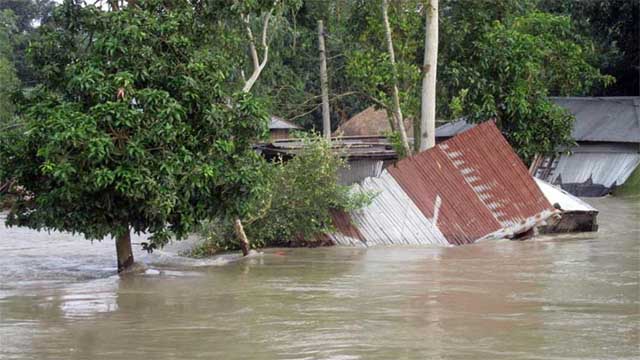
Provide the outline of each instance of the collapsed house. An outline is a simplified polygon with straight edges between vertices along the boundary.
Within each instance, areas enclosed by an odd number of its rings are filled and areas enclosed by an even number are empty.
[[[532,228],[542,225],[540,230],[546,233],[555,232],[597,231],[597,210],[562,190],[533,178],[492,122],[477,126],[461,120],[437,128],[437,147],[400,162],[387,138],[377,135],[357,135],[332,138],[332,148],[347,159],[349,167],[339,170],[339,183],[354,186],[354,191],[370,191],[377,194],[372,204],[364,211],[348,214],[334,211],[333,218],[334,224],[339,231],[330,237],[335,244],[357,246],[404,244],[467,244],[484,238],[528,236]],[[281,139],[255,147],[267,159],[288,159],[298,154],[305,145],[300,139]],[[562,213],[563,217],[549,217],[553,213]],[[386,123],[378,120],[378,125]],[[467,135],[455,137],[462,133]]]
[[[381,171],[378,176],[368,177],[354,185],[354,191],[365,191],[377,194],[370,205],[363,209],[349,213],[334,211],[333,218],[337,231],[329,237],[339,245],[364,246],[402,244],[419,244],[462,245],[489,238],[515,238],[526,234],[557,213],[538,187],[522,162],[513,151],[493,122],[486,122],[417,155],[401,160]]]

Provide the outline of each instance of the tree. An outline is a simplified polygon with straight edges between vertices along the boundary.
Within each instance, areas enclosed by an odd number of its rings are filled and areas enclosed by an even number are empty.
[[[455,87],[459,95],[452,100],[452,109],[458,111],[458,115],[466,115],[470,121],[483,121],[493,117],[511,144],[526,162],[538,153],[546,154],[555,151],[559,146],[572,144],[571,132],[573,117],[548,99],[550,95],[567,95],[583,93],[596,85],[610,82],[611,78],[603,75],[589,62],[588,49],[576,39],[570,18],[539,12],[534,12],[517,18],[507,24],[495,20],[480,39],[472,44],[471,55],[462,62],[455,62],[448,66],[449,75],[455,75]]]
[[[359,209],[368,204],[376,194],[365,191],[351,191],[351,187],[337,182],[340,170],[347,166],[346,158],[332,147],[331,142],[318,134],[298,134],[305,146],[289,161],[275,161],[264,174],[268,181],[268,191],[264,192],[265,197],[260,199],[260,204],[254,208],[260,209],[244,221],[245,230],[251,239],[251,246],[257,248],[268,246],[320,246],[327,243],[326,233],[334,231],[331,214],[335,211],[350,211]],[[238,249],[238,243],[232,241],[233,226],[217,218],[204,224],[203,229],[205,241],[191,253],[197,257],[221,250]]]
[[[4,10],[0,12],[0,105],[0,132],[4,129],[13,118],[15,109],[12,99],[13,94],[19,87],[19,81],[17,77],[16,70],[12,61],[12,56],[14,48],[13,44],[11,40],[17,31],[16,22],[16,18],[11,10]]]
[[[425,12],[426,16],[424,56],[421,107],[421,115],[420,126],[416,133],[421,135],[415,139],[416,151],[423,151],[435,146],[435,126],[436,104],[436,83],[438,48],[438,0],[429,0]]]
[[[611,75],[616,78],[616,82],[606,87],[597,87],[583,95],[602,96],[640,96],[640,44],[638,40],[640,32],[640,2],[636,0],[602,0],[580,1],[565,1],[543,0],[540,5],[541,9],[558,14],[570,16],[576,25],[576,30],[579,34],[592,40],[596,48],[596,63],[602,73]]]
[[[213,216],[236,218],[246,215],[248,200],[260,193],[265,163],[252,149],[252,142],[266,135],[267,117],[262,106],[249,94],[243,92],[237,64],[242,63],[242,39],[227,30],[226,15],[213,8],[193,7],[185,1],[142,0],[118,11],[106,11],[93,6],[79,6],[67,0],[55,10],[54,18],[42,28],[40,38],[32,47],[35,69],[43,81],[26,99],[20,111],[21,127],[0,135],[0,180],[13,179],[21,191],[7,218],[7,224],[47,230],[51,229],[83,234],[88,239],[101,239],[109,235],[115,237],[119,272],[133,264],[129,232],[151,233],[149,248],[161,246],[173,236],[179,239],[187,235],[201,219]]]
[[[408,140],[406,130],[404,126],[404,120],[401,109],[399,96],[398,81],[398,72],[396,68],[395,53],[392,39],[391,28],[388,15],[388,0],[382,0],[382,15],[384,27],[384,31],[387,45],[388,56],[391,70],[391,82],[390,86],[392,90],[391,94],[392,98],[392,111],[395,122],[395,129],[400,135],[401,143],[407,156],[411,154],[411,149]]]
[[[13,51],[9,57],[23,86],[33,86],[37,81],[36,76],[29,67],[28,62],[27,48],[30,41],[33,41],[39,25],[46,22],[50,16],[55,3],[51,0],[2,0],[0,3],[0,12],[5,11],[11,11],[15,17],[14,22],[14,31],[12,32],[10,41],[13,47]]]

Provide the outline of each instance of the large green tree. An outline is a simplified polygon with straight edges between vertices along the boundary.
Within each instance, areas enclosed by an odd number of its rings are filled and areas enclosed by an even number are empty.
[[[610,83],[612,78],[602,75],[596,67],[589,62],[589,49],[576,34],[569,17],[534,11],[506,22],[494,21],[471,46],[468,56],[445,65],[446,79],[450,81],[449,90],[457,92],[452,101],[452,114],[465,115],[472,121],[483,121],[493,117],[513,147],[526,162],[538,153],[549,153],[555,151],[559,146],[572,144],[571,132],[573,117],[567,112],[551,102],[548,97],[553,95],[563,96],[584,94],[595,86]]]
[[[608,57],[599,56],[591,34],[585,34],[582,19],[555,15],[540,10],[551,10],[544,2],[533,0],[442,0],[440,6],[440,40],[437,92],[437,111],[439,119],[451,119],[458,115],[465,115],[474,121],[496,116],[505,134],[522,157],[528,159],[533,153],[550,151],[556,147],[570,142],[571,117],[546,100],[548,96],[587,95],[606,87],[612,79],[601,75]],[[392,70],[385,41],[381,0],[333,0],[324,2],[304,1],[301,7],[286,17],[288,23],[275,37],[271,67],[264,73],[257,90],[261,94],[270,94],[270,109],[286,118],[300,120],[307,126],[318,125],[320,118],[317,68],[316,19],[324,19],[328,30],[327,44],[332,119],[334,125],[370,105],[392,110]],[[419,112],[419,92],[424,50],[424,1],[420,0],[389,1],[389,19],[394,46],[402,112],[405,117],[416,119]],[[609,17],[618,13],[607,7],[603,7]],[[598,2],[614,4],[615,0]],[[610,31],[609,39],[618,32]]]
[[[243,84],[239,75],[239,67],[245,54],[238,51],[244,40],[227,31],[226,14],[208,3],[162,0],[138,0],[134,5],[111,11],[66,1],[56,9],[53,19],[42,27],[39,39],[32,47],[35,68],[42,82],[28,97],[20,111],[21,127],[2,134],[0,141],[0,180],[12,179],[19,190],[18,198],[7,218],[7,224],[42,229],[53,229],[83,234],[87,239],[101,239],[109,235],[115,237],[119,271],[133,263],[129,233],[150,233],[152,245],[162,245],[172,236],[183,237],[202,219],[210,216],[241,217],[249,211],[246,201],[260,192],[262,180],[260,173],[264,163],[252,149],[251,144],[266,134],[267,115],[258,101],[240,90]]]
[[[6,127],[13,118],[15,108],[12,99],[14,93],[18,88],[20,83],[17,77],[16,70],[12,60],[12,55],[14,50],[14,46],[12,39],[15,35],[17,31],[16,18],[11,10],[0,11],[0,132]]]
[[[37,28],[48,20],[55,4],[52,0],[0,0],[0,11],[11,11],[15,17],[15,26],[10,38],[13,48],[10,58],[20,80],[23,86],[27,87],[35,85],[37,81],[36,76],[33,71],[29,66],[27,53],[27,49],[29,42],[34,41],[37,34]]]
[[[507,0],[499,2],[484,0],[442,1],[440,22],[441,42],[438,71],[438,114],[444,119],[465,116],[472,121],[483,121],[494,117],[511,144],[523,159],[527,160],[537,153],[546,153],[571,142],[572,117],[548,100],[548,96],[580,95],[587,94],[594,88],[611,83],[611,78],[601,74],[595,62],[596,58],[591,41],[578,33],[571,18],[538,11],[536,1]],[[391,80],[388,57],[383,47],[382,23],[375,0],[353,13],[364,21],[352,21],[354,37],[353,51],[347,52],[347,72],[355,88],[376,99],[372,101],[385,108],[389,108]],[[424,8],[421,1],[404,0],[393,3],[390,14],[399,73],[403,113],[415,119],[419,107],[418,95],[420,74],[424,51]]]
[[[640,0],[606,0],[570,1],[542,0],[539,5],[541,9],[569,16],[575,21],[577,31],[593,40],[596,48],[597,63],[603,73],[615,76],[616,82],[606,87],[596,87],[587,95],[606,96],[640,96]]]

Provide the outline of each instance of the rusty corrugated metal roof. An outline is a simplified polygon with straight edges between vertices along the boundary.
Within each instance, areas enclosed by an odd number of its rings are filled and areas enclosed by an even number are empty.
[[[553,214],[554,210],[535,183],[522,162],[513,151],[493,122],[486,122],[424,152],[400,161],[383,172],[379,179],[369,179],[359,187],[379,192],[372,205],[356,213],[351,214],[352,225],[360,230],[359,235],[367,245],[378,244],[441,243],[439,233],[451,244],[458,245],[471,243],[479,239],[494,236],[506,236],[525,231]],[[337,234],[333,240],[341,244],[350,242]],[[336,225],[342,234],[349,236],[340,225]]]

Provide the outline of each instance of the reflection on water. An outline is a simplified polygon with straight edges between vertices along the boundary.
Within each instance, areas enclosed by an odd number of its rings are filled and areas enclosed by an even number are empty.
[[[115,273],[112,241],[90,243],[62,234],[45,235],[24,229],[0,229],[0,358],[77,359],[107,359],[144,356],[150,359],[439,359],[628,359],[640,357],[639,343],[640,305],[640,204],[609,198],[590,201],[601,210],[601,232],[594,234],[547,236],[524,242],[497,241],[452,248],[407,247],[364,249],[333,248],[269,250],[248,259],[188,260],[175,255],[175,248],[150,255],[136,254],[153,268],[145,274],[120,278]]]

